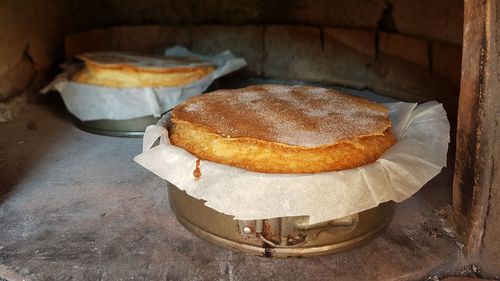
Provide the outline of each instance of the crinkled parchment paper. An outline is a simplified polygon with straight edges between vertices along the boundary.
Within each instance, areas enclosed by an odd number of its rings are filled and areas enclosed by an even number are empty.
[[[185,191],[191,196],[206,201],[205,205],[227,215],[233,215],[235,219],[248,220],[292,216],[309,216],[309,224],[335,219],[372,208],[383,202],[391,200],[400,202],[410,197],[427,182],[439,173],[446,164],[449,135],[449,123],[442,105],[434,101],[418,105],[414,103],[396,102],[383,104],[390,109],[390,115],[398,142],[385,153],[374,163],[348,170],[311,174],[269,174],[252,172],[238,168],[203,160],[200,164],[201,176],[197,181],[193,174],[197,158],[184,150],[170,144],[167,130],[162,126],[149,126],[145,131],[143,153],[133,159],[149,170]],[[160,122],[169,122],[166,115]],[[159,137],[159,145],[152,147]]]
[[[191,52],[185,48],[177,46],[165,50],[165,56],[194,57],[211,62],[216,65],[216,70],[199,80],[181,87],[141,88],[111,88],[78,83],[70,81],[70,77],[83,65],[66,65],[64,72],[42,90],[42,94],[52,90],[57,90],[61,95],[68,110],[75,116],[82,121],[98,120],[102,119],[121,120],[153,115],[158,117],[163,113],[171,109],[184,100],[192,96],[201,94],[215,79],[244,67],[246,63],[245,59],[235,57],[229,50],[214,56],[204,56]]]

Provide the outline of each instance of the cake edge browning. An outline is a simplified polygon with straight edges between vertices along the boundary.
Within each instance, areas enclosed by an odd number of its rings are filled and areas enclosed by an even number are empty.
[[[136,69],[132,67],[114,68],[105,68],[86,66],[74,74],[71,80],[78,83],[116,88],[155,87],[182,86],[198,80],[209,74],[215,69],[211,66],[190,68],[175,68],[162,71],[147,71],[140,69]]]
[[[172,126],[170,130],[170,140],[172,144],[184,149],[198,158],[237,167],[256,172],[269,173],[314,173],[344,170],[358,167],[375,161],[397,141],[390,127],[380,133],[372,135],[358,137],[347,140],[342,140],[333,144],[311,147],[294,146],[281,143],[265,141],[249,138],[227,138],[213,133],[206,128],[180,120],[172,119]]]
[[[111,51],[111,55],[116,56],[118,61],[108,62],[103,62],[99,56],[100,52],[94,53],[86,53],[75,56],[84,62],[85,66],[77,72],[71,77],[71,81],[84,84],[94,85],[115,88],[131,88],[154,87],[159,87],[182,86],[198,80],[213,72],[216,66],[211,63],[199,60],[195,58],[190,58],[194,60],[185,65],[166,64],[157,66],[151,65],[137,65],[134,61],[127,60],[127,53],[119,52],[115,53]],[[182,62],[181,58],[173,57],[168,58],[174,60],[178,59]],[[160,61],[168,57],[158,56]],[[147,58],[151,55],[143,55]],[[103,55],[109,52],[102,52]],[[97,53],[97,57],[93,56]]]

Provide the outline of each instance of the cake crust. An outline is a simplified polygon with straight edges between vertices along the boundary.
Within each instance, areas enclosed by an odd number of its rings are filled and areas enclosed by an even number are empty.
[[[239,167],[252,171],[268,173],[313,173],[349,169],[373,162],[395,142],[387,109],[383,106],[364,99],[343,94],[336,90],[315,87],[271,85],[261,85],[234,90],[221,90],[188,99],[173,110],[171,119],[170,138],[171,143],[183,148],[198,158]]]
[[[196,81],[212,72],[215,68],[212,64],[194,58],[186,57],[171,57],[133,54],[129,53],[111,52],[97,52],[78,55],[77,57],[85,62],[85,67],[73,75],[72,81],[80,83],[116,88],[166,87],[173,86],[181,86]]]

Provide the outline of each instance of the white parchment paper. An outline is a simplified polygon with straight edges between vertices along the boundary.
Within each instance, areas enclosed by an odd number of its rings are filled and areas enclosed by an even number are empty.
[[[202,60],[211,62],[216,65],[216,70],[199,80],[181,87],[143,88],[111,88],[78,83],[70,81],[70,77],[83,65],[66,65],[64,71],[42,90],[42,94],[52,90],[57,90],[61,95],[68,110],[80,120],[85,121],[105,119],[116,120],[122,120],[152,115],[159,117],[163,113],[171,109],[184,100],[192,96],[199,95],[216,79],[245,66],[247,62],[242,58],[236,58],[229,50],[214,56],[204,56],[191,52],[184,47],[176,46],[165,50],[165,56],[196,57]]]
[[[383,104],[390,109],[390,115],[398,142],[385,153],[374,163],[348,170],[311,174],[269,174],[252,172],[238,168],[203,160],[200,164],[201,176],[197,182],[193,174],[197,158],[186,151],[170,144],[167,130],[162,126],[154,125],[147,128],[144,137],[143,153],[133,159],[149,170],[185,191],[191,196],[206,201],[205,205],[218,211],[242,220],[262,219],[291,216],[309,216],[309,224],[335,219],[372,208],[383,202],[391,200],[400,202],[410,197],[428,181],[437,175],[446,164],[446,157],[449,140],[449,123],[442,105],[434,101],[421,104],[399,102]],[[167,115],[160,122],[168,122]],[[159,137],[159,145],[152,147]]]

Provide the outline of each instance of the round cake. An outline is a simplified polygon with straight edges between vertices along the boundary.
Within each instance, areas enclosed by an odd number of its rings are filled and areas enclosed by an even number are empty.
[[[188,99],[175,108],[172,113],[169,134],[171,143],[186,150],[198,158],[264,173],[313,173],[353,168],[373,162],[384,152],[395,143],[387,108],[359,97],[354,97],[332,89],[302,86],[266,85],[258,85],[241,89],[221,90]]]
[[[215,67],[211,64],[192,57],[172,57],[134,54],[130,53],[110,52],[97,52],[78,55],[77,57],[85,62],[85,67],[73,75],[72,81],[80,83],[116,88],[166,87],[173,86],[181,86],[196,81],[212,72]]]

